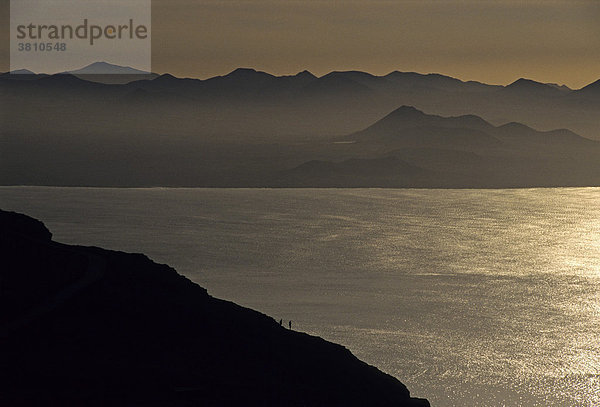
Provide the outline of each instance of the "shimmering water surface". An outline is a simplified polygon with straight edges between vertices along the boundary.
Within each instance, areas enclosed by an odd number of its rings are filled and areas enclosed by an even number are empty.
[[[462,190],[367,190],[92,189],[13,187],[0,189],[0,208],[24,212],[45,221],[58,241],[145,253],[156,261],[169,264],[216,295],[259,310],[277,318],[292,319],[296,328],[345,345],[359,357],[402,380],[416,396],[426,397],[436,406],[600,406],[600,189]]]

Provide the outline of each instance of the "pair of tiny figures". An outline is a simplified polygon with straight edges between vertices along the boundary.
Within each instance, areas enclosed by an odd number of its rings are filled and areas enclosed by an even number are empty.
[[[291,319],[288,323],[289,329],[292,329],[292,322]],[[280,319],[279,323],[282,327],[283,325],[283,321],[284,320]]]

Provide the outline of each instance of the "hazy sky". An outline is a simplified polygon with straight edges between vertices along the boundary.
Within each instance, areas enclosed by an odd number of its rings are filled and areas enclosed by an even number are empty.
[[[403,0],[347,1],[226,0],[214,1],[192,0],[153,0],[154,70],[196,77],[206,77],[225,73],[239,66],[252,67],[278,74],[291,74],[307,68],[315,74],[323,74],[333,70],[363,70],[382,75],[393,70],[442,73],[465,79],[471,79],[494,83],[508,83],[522,76],[546,82],[560,82],[576,88],[600,78],[600,1],[596,0]]]
[[[385,74],[393,70],[442,73],[460,78],[505,84],[522,77],[579,87],[600,78],[600,0],[592,0],[347,0],[343,1],[299,0],[153,0],[153,70],[183,76],[204,78],[227,73],[237,67],[251,67],[277,74],[291,74],[307,69],[318,75],[335,70],[362,70],[377,74]]]

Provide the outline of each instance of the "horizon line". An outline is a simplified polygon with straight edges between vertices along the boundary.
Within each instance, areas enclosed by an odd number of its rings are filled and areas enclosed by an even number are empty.
[[[150,75],[155,75],[159,77],[167,75],[184,80],[193,80],[204,81],[221,77],[226,77],[237,71],[241,71],[245,70],[268,75],[277,78],[297,76],[305,72],[319,79],[335,73],[360,73],[369,75],[376,78],[384,78],[395,73],[410,74],[414,74],[422,76],[439,76],[457,80],[464,83],[475,83],[492,86],[501,86],[505,87],[521,80],[527,80],[546,85],[564,87],[571,90],[580,90],[587,86],[600,81],[600,78],[585,85],[579,88],[572,88],[564,83],[556,82],[542,82],[534,79],[521,76],[511,82],[505,84],[491,83],[468,79],[467,80],[438,72],[423,72],[394,70],[382,75],[373,74],[373,73],[356,69],[340,70],[333,70],[320,76],[314,74],[308,69],[301,70],[295,73],[287,74],[275,74],[262,70],[253,67],[243,66],[238,67],[224,74],[207,77],[206,78],[186,76],[178,76],[168,71],[160,73],[153,71],[149,72],[138,69],[134,67],[115,64],[104,61],[96,61],[92,63],[84,66],[50,74],[43,72],[36,72],[27,68],[13,69],[2,74],[27,75],[27,74],[52,76],[55,75],[83,75],[87,76],[100,75],[137,75],[141,76]],[[116,68],[129,69],[139,71],[126,74],[122,73],[110,73],[112,72],[90,74],[82,73],[74,73],[75,71],[82,70],[97,64],[102,64],[109,65]],[[18,71],[28,71],[23,73]]]

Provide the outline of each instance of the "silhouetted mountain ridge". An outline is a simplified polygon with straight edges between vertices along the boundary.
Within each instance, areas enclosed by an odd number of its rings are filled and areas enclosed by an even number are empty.
[[[317,160],[309,161],[281,174],[275,184],[282,186],[352,187],[484,187],[555,186],[565,183],[579,183],[590,185],[600,184],[600,143],[582,137],[566,129],[541,132],[520,123],[512,122],[496,127],[476,115],[449,117],[427,114],[411,106],[402,106],[363,130],[336,140],[344,147],[344,156],[353,154],[356,158],[340,161]]]
[[[345,137],[345,139],[356,140],[363,142],[373,142],[384,139],[389,140],[399,140],[417,132],[421,140],[443,129],[448,130],[443,133],[448,137],[469,134],[478,136],[481,140],[485,139],[492,144],[499,144],[507,138],[513,141],[526,142],[535,140],[542,143],[547,142],[547,147],[556,142],[570,143],[574,146],[578,144],[582,144],[598,146],[599,143],[580,136],[568,130],[563,129],[541,132],[521,123],[511,122],[498,126],[494,126],[476,115],[468,115],[449,117],[427,114],[411,106],[402,106],[367,128],[361,131]]]
[[[379,160],[398,150],[434,149],[476,153],[490,162],[487,178],[477,174],[464,154],[455,156],[465,167],[448,165],[449,153],[441,161],[423,153],[417,161],[402,159],[425,170],[440,174],[452,166],[454,174],[444,174],[431,183],[431,174],[420,177],[421,186],[452,185],[457,187],[490,186],[570,186],[597,185],[598,144],[588,138],[600,139],[600,98],[593,83],[585,90],[558,89],[553,85],[522,79],[506,87],[463,81],[441,75],[394,72],[381,77],[358,71],[334,72],[318,77],[306,72],[285,76],[277,76],[244,67],[207,80],[177,78],[169,74],[118,84],[95,83],[64,74],[16,81],[11,74],[0,77],[0,89],[4,102],[0,157],[0,184],[127,186],[225,186],[234,187],[292,185],[279,175],[314,159],[336,164],[338,173],[348,159]]]
[[[547,94],[550,93],[554,93],[558,90],[556,87],[549,84],[542,83],[529,79],[523,78],[519,78],[519,79],[508,85],[504,88],[507,90],[523,92],[543,92]]]
[[[274,137],[300,135],[320,137],[357,131],[398,106],[409,105],[448,116],[474,114],[496,124],[512,121],[522,122],[538,128],[569,128],[588,137],[600,139],[597,109],[600,97],[589,89],[577,91],[524,79],[520,79],[505,87],[461,80],[439,74],[425,74],[395,71],[381,77],[358,71],[334,71],[320,77],[304,72],[295,75],[277,76],[251,68],[239,68],[227,74],[203,80],[175,78],[171,75],[78,75],[82,79],[119,85],[121,87],[97,88],[99,96],[87,95],[84,100],[75,94],[71,98],[80,102],[74,107],[95,112],[80,117],[100,132],[108,121],[113,121],[115,115],[105,103],[105,109],[95,109],[98,99],[109,100],[117,112],[135,111],[136,105],[120,106],[119,96],[130,92],[125,88],[142,88],[155,95],[158,90],[181,96],[184,105],[172,104],[172,97],[162,104],[153,101],[155,111],[147,112],[151,120],[128,120],[132,115],[120,115],[119,129],[148,132],[159,131],[160,126],[148,124],[148,128],[139,128],[140,123],[152,122],[158,114],[179,119],[173,122],[163,121],[164,127],[187,134],[218,134],[223,137],[241,134]],[[36,111],[37,120],[26,120],[17,130],[21,132],[35,132],[34,124],[40,122],[48,123],[47,128],[54,128],[54,120],[60,120],[58,127],[64,128],[69,122],[42,111]],[[7,105],[29,104],[35,106],[36,91],[29,89],[24,80],[19,89],[10,94]],[[6,82],[21,75],[5,75],[0,78],[0,88],[7,87]],[[64,111],[73,108],[69,103],[69,96],[60,101]],[[61,93],[78,92],[67,83]],[[20,111],[21,116],[34,113]],[[138,101],[147,108],[148,103]]]

